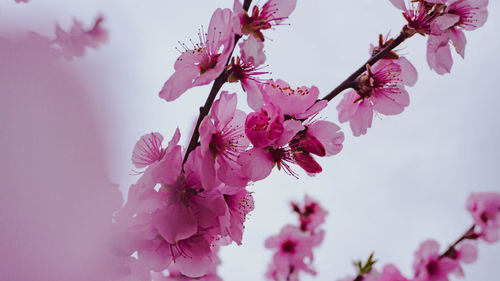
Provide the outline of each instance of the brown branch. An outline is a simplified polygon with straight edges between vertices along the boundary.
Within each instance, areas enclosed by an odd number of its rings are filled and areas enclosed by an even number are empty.
[[[190,153],[199,145],[198,138],[199,140],[199,127],[204,117],[208,115],[217,95],[219,91],[222,87],[227,81],[228,74],[225,69],[215,80],[213,84],[208,97],[203,107],[200,107],[200,113],[195,127],[183,160],[183,167],[186,162]],[[247,12],[251,4],[252,0],[244,0],[243,9]],[[236,35],[235,34],[234,47],[242,36]],[[231,55],[228,57],[228,61],[226,62],[226,66],[229,64],[232,53],[231,51]]]
[[[401,32],[398,37],[394,39],[391,43],[384,48],[384,49],[373,56],[345,80],[328,94],[320,100],[325,100],[330,101],[344,90],[353,87],[355,81],[366,69],[366,64],[371,66],[379,60],[385,57],[386,55],[412,35],[407,32],[405,27]]]
[[[450,246],[449,247],[444,253],[439,256],[439,260],[440,259],[444,257],[453,257],[454,254],[456,254],[455,251],[455,247],[461,242],[467,239],[474,239],[478,238],[477,234],[474,232],[476,225],[474,224],[458,239]]]

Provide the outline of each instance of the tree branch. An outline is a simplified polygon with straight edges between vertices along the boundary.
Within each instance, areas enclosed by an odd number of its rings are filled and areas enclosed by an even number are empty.
[[[413,36],[404,30],[407,28],[403,28],[403,29],[397,38],[396,38],[388,45],[384,49],[373,56],[359,68],[353,73],[344,81],[323,98],[320,100],[325,100],[330,101],[344,90],[352,87],[354,82],[366,69],[367,64],[371,66],[379,60],[383,58],[396,47],[406,40],[408,38]]]

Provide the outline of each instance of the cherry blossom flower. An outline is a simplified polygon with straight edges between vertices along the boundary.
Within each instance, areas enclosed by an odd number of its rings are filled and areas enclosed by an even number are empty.
[[[488,0],[449,0],[443,12],[432,21],[431,30],[432,31],[427,44],[427,59],[429,66],[439,74],[449,73],[451,69],[453,62],[450,49],[449,42],[454,46],[457,53],[463,58],[465,54],[466,39],[463,30],[471,31],[483,26],[487,19],[488,14],[487,9]]]
[[[319,203],[314,200],[306,194],[304,200],[304,204],[301,204],[294,202],[291,203],[292,207],[295,212],[299,214],[300,228],[302,231],[306,231],[313,232],[323,223],[328,212],[321,207]]]
[[[402,276],[400,272],[394,265],[390,264],[388,264],[383,267],[382,271],[376,280],[379,281],[409,281],[408,279]]]
[[[235,0],[234,5],[234,13],[233,24],[235,33],[241,35],[250,35],[264,42],[264,35],[262,34],[262,30],[266,30],[272,28],[272,26],[278,25],[288,18],[289,15],[294,11],[296,4],[296,0],[268,0],[260,9],[257,5],[253,7],[251,16],[245,11],[243,9],[240,0]]]
[[[495,242],[499,240],[500,236],[499,232],[500,230],[500,194],[492,192],[488,193],[474,193],[469,196],[466,207],[471,214],[474,220],[474,223],[480,228],[480,232],[478,233],[482,239],[488,242]]]
[[[56,25],[56,38],[53,42],[60,45],[63,54],[66,58],[81,57],[83,56],[87,47],[97,49],[100,44],[106,42],[108,38],[108,31],[102,27],[103,17],[99,16],[91,29],[85,30],[80,22],[76,20],[73,21],[73,26],[69,32],[64,31],[59,25]]]
[[[241,170],[241,166],[237,162],[237,157],[249,146],[249,141],[246,137],[244,131],[244,122],[247,115],[242,111],[236,109],[237,101],[236,94],[230,94],[223,91],[219,99],[214,102],[210,115],[206,116],[201,123],[199,128],[200,136],[202,164],[201,174],[202,176],[202,182],[205,188],[210,188],[216,185],[216,179],[214,178],[217,174],[218,179],[230,185],[244,187],[248,183],[248,179]]]
[[[312,248],[318,246],[322,241],[324,234],[323,230],[314,235],[310,235],[302,231],[297,227],[291,225],[287,225],[281,230],[279,235],[270,237],[265,242],[265,247],[269,249],[278,249],[273,256],[273,261],[266,276],[272,280],[287,280],[285,279],[273,279],[282,276],[289,276],[293,274],[298,274],[298,272],[303,271],[315,275],[316,273],[312,268],[310,263],[305,262],[306,256],[311,263],[313,260]]]
[[[242,239],[244,227],[244,223],[248,214],[254,209],[254,202],[252,194],[244,188],[235,188],[227,186],[220,189],[223,195],[223,197],[227,205],[227,211],[225,216],[219,218],[221,229],[221,235],[230,237],[232,241],[236,242],[238,245],[242,245]]]
[[[409,96],[404,86],[412,86],[416,83],[417,73],[415,69],[411,63],[403,57],[399,57],[397,60],[385,59],[379,61],[371,67],[367,65],[367,71],[358,78],[355,90],[348,91],[337,107],[339,114],[339,121],[343,123],[348,121],[355,137],[366,133],[371,126],[374,112],[380,113],[386,115],[393,115],[401,113],[405,107],[409,105]]]
[[[263,105],[263,99],[260,87],[262,86],[263,80],[258,76],[269,73],[261,70],[265,67],[261,66],[265,61],[266,57],[263,51],[264,46],[263,42],[253,37],[246,38],[246,40],[239,44],[240,48],[241,57],[234,58],[232,59],[228,69],[229,76],[228,77],[228,82],[236,82],[240,81],[243,89],[247,95],[247,103],[252,109],[257,110]]]
[[[217,9],[212,16],[206,35],[202,32],[199,35],[200,39],[200,43],[196,44],[191,48],[183,44],[184,51],[179,57],[174,65],[175,72],[165,83],[159,94],[159,96],[167,101],[172,101],[176,99],[191,87],[209,84],[219,76],[224,70],[229,57],[233,49],[234,41],[234,34],[232,30],[231,23],[232,13],[230,9]]]
[[[458,261],[447,257],[439,258],[439,244],[433,240],[427,240],[420,244],[419,249],[415,253],[415,260],[413,266],[415,273],[414,281],[448,281],[448,275],[456,270],[459,266]]]

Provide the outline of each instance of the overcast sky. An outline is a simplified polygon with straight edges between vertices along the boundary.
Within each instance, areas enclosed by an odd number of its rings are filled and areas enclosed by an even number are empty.
[[[436,238],[444,247],[460,236],[473,223],[465,208],[465,202],[471,191],[500,191],[499,173],[500,161],[500,120],[499,115],[500,93],[498,85],[500,5],[492,0],[489,6],[490,16],[484,28],[466,33],[468,42],[464,61],[454,53],[454,64],[450,75],[440,76],[430,71],[425,59],[425,38],[417,35],[405,42],[400,49],[416,67],[419,73],[418,85],[409,89],[411,104],[401,115],[376,117],[366,136],[353,137],[347,124],[342,125],[346,138],[343,151],[339,155],[319,160],[324,172],[313,179],[301,172],[299,180],[275,170],[272,176],[251,186],[256,201],[255,208],[246,225],[243,246],[230,246],[222,250],[223,264],[219,270],[224,280],[253,281],[262,279],[272,253],[263,247],[265,237],[278,233],[282,226],[295,221],[288,204],[289,200],[301,200],[306,192],[318,200],[330,213],[325,224],[326,236],[322,246],[314,253],[318,276],[314,279],[307,277],[302,280],[334,280],[355,273],[351,263],[354,259],[365,258],[374,250],[379,268],[386,263],[395,263],[408,277],[412,272],[413,254],[422,240]],[[89,85],[98,84],[106,89],[93,93],[93,104],[100,110],[104,128],[108,134],[109,170],[111,179],[125,189],[138,178],[131,175],[130,157],[133,146],[142,134],[159,131],[168,139],[179,125],[185,143],[202,104],[209,90],[208,86],[192,89],[170,104],[158,98],[158,93],[166,79],[173,73],[173,64],[179,53],[175,49],[177,42],[197,38],[197,30],[202,25],[207,26],[213,9],[233,6],[232,0],[194,0],[190,1],[156,0],[89,0],[81,1],[47,0],[24,4],[3,0],[0,4],[0,23],[34,30],[45,35],[52,35],[55,21],[68,29],[74,16],[89,25],[100,12],[106,19],[104,26],[110,30],[110,40],[97,51],[90,51],[84,60],[75,61],[76,65],[100,67],[88,78]],[[298,0],[297,8],[285,25],[265,32],[267,63],[272,78],[281,78],[295,86],[318,86],[324,96],[368,58],[369,43],[376,43],[379,33],[398,34],[404,22],[400,12],[386,0]],[[479,246],[479,261],[465,268],[467,280],[498,281],[500,244],[488,245],[482,242]],[[335,98],[321,116],[338,123]],[[225,89],[237,92],[242,105],[245,97],[238,85],[230,85]]]

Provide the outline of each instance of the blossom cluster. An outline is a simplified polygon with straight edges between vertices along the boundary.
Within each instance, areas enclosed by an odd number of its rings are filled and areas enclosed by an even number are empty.
[[[299,215],[299,226],[289,224],[283,227],[278,235],[270,237],[265,241],[266,248],[273,249],[277,249],[269,266],[265,277],[269,280],[279,281],[283,280],[298,281],[300,272],[302,271],[316,276],[316,271],[312,268],[313,256],[313,248],[318,247],[323,240],[325,231],[319,228],[324,222],[327,212],[317,202],[306,195],[303,204],[292,202],[293,211]]]
[[[439,74],[449,73],[453,63],[450,47],[450,42],[461,57],[465,57],[465,52],[466,38],[464,32],[474,30],[484,25],[487,19],[488,14],[487,7],[489,0],[426,0],[410,1],[407,6],[404,0],[390,0],[395,7],[403,11],[404,16],[408,22],[407,30],[410,34],[417,33],[424,35],[428,35],[427,48],[427,61],[431,69],[435,70]]]
[[[472,263],[477,260],[478,255],[477,244],[477,240],[480,239],[490,243],[496,242],[500,237],[500,193],[488,192],[490,193],[474,193],[470,195],[467,201],[466,208],[470,213],[474,221],[474,225],[458,240],[445,251],[440,254],[440,246],[438,242],[432,239],[427,240],[421,243],[414,255],[415,259],[413,265],[414,275],[412,279],[408,279],[402,275],[395,265],[391,264],[385,265],[381,272],[374,269],[358,278],[348,277],[338,280],[343,281],[363,280],[371,281],[449,281],[449,276],[452,274],[458,277],[465,277],[462,265]]]

